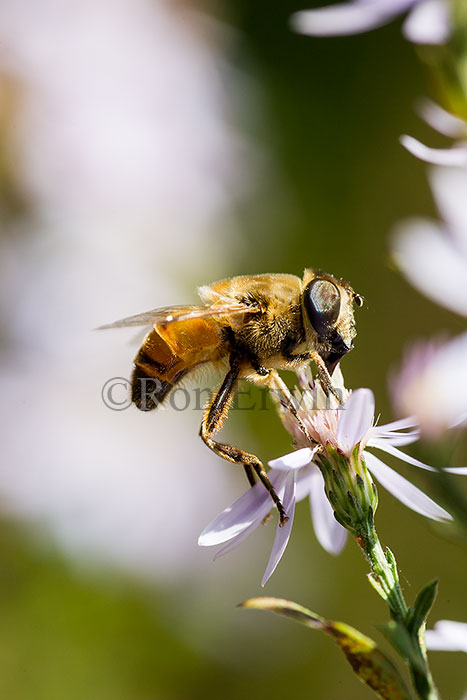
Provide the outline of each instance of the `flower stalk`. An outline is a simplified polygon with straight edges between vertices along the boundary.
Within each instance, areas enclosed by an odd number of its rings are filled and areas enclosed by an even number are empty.
[[[319,455],[316,461],[323,474],[327,496],[334,510],[334,515],[338,522],[350,532],[358,543],[371,567],[370,582],[388,604],[391,615],[395,621],[404,623],[408,610],[400,586],[395,559],[390,550],[383,551],[375,527],[374,516],[378,503],[377,490],[357,445],[348,458],[340,449],[328,446],[324,454]]]
[[[374,516],[378,503],[377,490],[365,463],[359,444],[347,455],[338,447],[334,447],[328,444],[314,459],[323,476],[326,494],[334,511],[334,516],[342,526],[351,533],[360,547],[371,569],[368,579],[371,584],[388,605],[393,627],[390,641],[404,658],[409,668],[417,695],[420,700],[440,700],[429,668],[424,647],[424,631],[411,628],[411,611],[405,601],[401,587],[395,557],[388,548],[384,552],[375,527]]]
[[[406,604],[400,584],[396,560],[389,547],[383,550],[373,522],[368,522],[368,527],[362,529],[360,534],[355,538],[371,568],[368,579],[372,586],[387,603],[392,620],[388,628],[391,632],[388,636],[389,640],[395,648],[403,657],[408,666],[417,696],[421,700],[440,700],[427,660],[424,633],[424,621],[419,627],[413,624],[415,608],[409,608]]]

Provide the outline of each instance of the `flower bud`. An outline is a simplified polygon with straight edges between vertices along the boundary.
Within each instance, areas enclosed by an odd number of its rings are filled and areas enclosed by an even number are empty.
[[[374,515],[378,502],[377,490],[365,463],[363,456],[360,452],[360,446],[356,445],[349,457],[343,451],[328,444],[324,450],[315,458],[315,462],[321,470],[325,483],[326,494],[334,510],[334,514],[338,522],[348,530],[356,537],[360,537],[374,528]]]

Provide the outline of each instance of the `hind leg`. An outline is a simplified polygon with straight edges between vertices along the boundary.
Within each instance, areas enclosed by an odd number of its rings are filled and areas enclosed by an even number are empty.
[[[256,481],[252,467],[249,465],[244,464],[243,466],[245,471],[246,476],[250,486],[254,486],[256,483]]]
[[[238,448],[214,441],[213,437],[221,428],[226,417],[233,395],[234,390],[237,383],[240,370],[240,358],[232,356],[229,370],[219,391],[210,405],[206,409],[200,431],[200,435],[206,445],[218,455],[231,462],[244,466],[250,484],[254,485],[254,473],[259,478],[269,493],[279,513],[281,526],[288,520],[281,501],[268,477],[261,461],[255,456]]]

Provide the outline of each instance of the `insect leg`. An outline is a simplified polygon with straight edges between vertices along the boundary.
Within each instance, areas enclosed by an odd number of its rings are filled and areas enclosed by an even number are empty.
[[[268,384],[274,398],[293,415],[298,424],[308,441],[317,444],[310,434],[300,417],[295,406],[294,399],[285,383],[275,370],[270,371]]]
[[[296,354],[289,352],[284,353],[285,359],[299,363],[301,363],[310,360],[314,362],[318,371],[318,378],[325,394],[329,396],[330,392],[341,404],[341,398],[332,383],[331,377],[322,357],[315,351],[307,351],[307,352]]]
[[[315,364],[317,368],[319,381],[323,390],[327,396],[331,393],[337,400],[340,405],[342,402],[342,398],[333,385],[331,377],[322,357],[315,351],[310,352],[310,358]]]
[[[288,519],[281,501],[268,477],[261,461],[255,456],[238,448],[215,441],[213,437],[221,428],[226,417],[238,379],[241,361],[240,357],[232,355],[231,360],[231,367],[225,378],[221,387],[210,406],[206,408],[200,431],[200,435],[205,444],[218,455],[231,462],[244,465],[249,483],[253,486],[254,472],[266,488],[278,510],[280,518],[280,524],[283,525]]]
[[[253,469],[252,469],[251,465],[243,464],[246,476],[250,485],[250,486],[254,486],[256,482]]]

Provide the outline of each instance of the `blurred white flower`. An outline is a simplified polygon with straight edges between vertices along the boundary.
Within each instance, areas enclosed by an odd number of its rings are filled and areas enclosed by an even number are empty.
[[[430,181],[437,206],[444,221],[442,224],[423,219],[415,219],[404,222],[397,227],[393,240],[393,255],[398,266],[413,285],[432,300],[462,315],[467,317],[467,208],[466,203],[467,181],[467,169],[434,167],[430,173]]]
[[[450,138],[456,139],[454,145],[449,148],[430,148],[411,136],[403,135],[400,140],[402,145],[413,155],[422,160],[437,165],[467,167],[467,123],[462,119],[448,112],[429,100],[422,100],[419,106],[419,112],[422,117],[433,129]]]
[[[426,630],[426,647],[431,650],[454,651],[462,651],[467,652],[467,623],[448,620],[441,620],[434,624],[434,630]]]
[[[361,455],[369,470],[379,483],[403,503],[415,511],[435,520],[450,520],[451,516],[423,492],[393,470],[367,449],[374,448],[421,468],[435,471],[431,467],[405,454],[397,447],[417,441],[419,434],[413,419],[406,419],[379,426],[374,425],[374,397],[370,389],[358,389],[352,392],[341,406],[326,408],[328,400],[320,388],[313,385],[312,391],[306,389],[300,397],[298,415],[311,437],[311,442],[304,433],[295,417],[284,407],[281,411],[281,419],[300,449],[270,462],[270,478],[277,490],[289,519],[282,528],[278,525],[271,555],[262,582],[263,586],[276,568],[284,552],[291,533],[296,502],[309,496],[316,535],[322,546],[333,554],[339,553],[345,544],[347,532],[333,517],[333,509],[327,500],[324,490],[324,480],[318,467],[319,455],[331,446],[350,458],[356,446],[359,445]],[[199,537],[200,546],[211,546],[228,543],[216,553],[217,557],[230,551],[244,540],[262,523],[272,507],[272,501],[262,484],[258,483],[210,523]],[[446,470],[458,474],[467,474],[467,468]]]
[[[201,566],[192,527],[201,527],[207,504],[227,491],[231,471],[216,468],[216,460],[197,437],[201,411],[141,413],[134,408],[118,413],[103,406],[100,394],[105,381],[115,375],[129,376],[135,350],[124,333],[97,333],[90,330],[101,323],[154,306],[188,302],[197,283],[211,279],[213,267],[220,278],[229,252],[236,246],[233,207],[257,175],[255,151],[233,124],[232,114],[240,78],[224,64],[225,34],[221,27],[175,3],[158,0],[74,0],[64,3],[57,0],[3,0],[0,4],[0,71],[13,82],[19,95],[7,139],[16,177],[29,211],[3,230],[0,238],[1,384],[2,456],[0,478],[2,510],[49,529],[67,550],[151,576],[171,578]],[[249,108],[241,100],[239,108],[246,116]],[[216,480],[209,479],[211,469],[216,469]]]
[[[398,266],[413,285],[432,300],[467,318],[467,168],[434,167],[430,173],[431,186],[443,223],[420,219],[410,220],[399,225],[393,239],[393,255]],[[467,412],[467,333],[448,341],[432,341],[424,345],[420,343],[407,353],[399,376],[392,377],[391,388],[393,399],[401,415],[416,415],[422,429],[427,434],[435,437],[448,428],[463,425]]]
[[[447,149],[435,148],[428,147],[413,137],[408,135],[403,135],[400,139],[401,144],[413,155],[423,161],[436,165],[466,167],[467,165],[467,142],[460,142]]]
[[[411,41],[422,44],[443,44],[449,39],[451,32],[451,18],[448,0],[353,0],[346,2],[311,10],[306,10],[295,13],[292,17],[292,26],[297,32],[315,36],[333,36],[357,34],[370,30],[388,23],[399,14],[410,11],[403,25],[403,34]]]
[[[406,352],[400,370],[390,379],[390,390],[396,410],[401,415],[416,415],[419,426],[427,437],[435,438],[448,429],[456,427],[464,427],[467,423],[467,333],[448,341],[431,341],[417,343]]]

